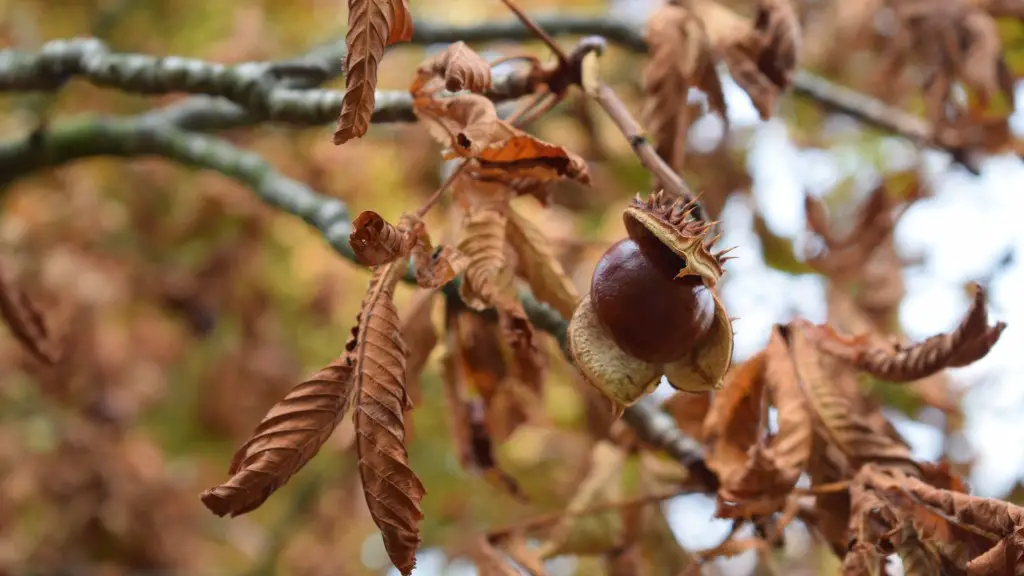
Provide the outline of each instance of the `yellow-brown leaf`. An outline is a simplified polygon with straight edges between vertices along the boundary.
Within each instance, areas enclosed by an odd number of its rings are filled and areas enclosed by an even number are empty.
[[[525,217],[518,213],[514,207],[510,207],[507,213],[507,239],[518,255],[520,267],[534,295],[537,299],[550,305],[565,318],[571,318],[580,298],[578,293],[551,249],[551,244],[542,231]]]
[[[364,211],[354,220],[349,242],[359,263],[368,266],[375,266],[390,263],[402,255],[409,254],[417,239],[412,229],[397,227],[388,222],[375,212],[369,211]]]

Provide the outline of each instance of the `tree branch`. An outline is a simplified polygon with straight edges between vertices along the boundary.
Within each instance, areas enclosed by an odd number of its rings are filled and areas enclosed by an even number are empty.
[[[275,120],[299,124],[328,124],[335,120],[340,109],[341,91],[312,88],[341,74],[340,62],[345,53],[344,42],[330,42],[296,59],[278,62],[253,62],[231,66],[178,57],[161,58],[145,55],[112,53],[100,40],[87,38],[47,42],[37,54],[12,50],[0,50],[0,91],[21,90],[57,90],[72,76],[82,76],[95,84],[143,94],[186,92],[221,97],[239,105],[241,109],[216,100],[191,100],[150,114],[189,129],[221,129],[262,120]],[[837,85],[802,69],[794,78],[793,93],[919,144],[943,149],[959,156],[962,152],[937,138],[928,121],[864,94]],[[499,40],[532,40],[532,32],[516,19],[465,26],[417,20],[412,44],[425,44],[463,40],[469,43]],[[535,17],[536,22],[553,35],[600,35],[635,52],[647,51],[640,29],[612,18],[569,17],[548,15]],[[378,91],[374,122],[415,121],[409,96],[403,91]],[[515,98],[529,91],[521,75],[497,77],[493,98],[500,99]]]

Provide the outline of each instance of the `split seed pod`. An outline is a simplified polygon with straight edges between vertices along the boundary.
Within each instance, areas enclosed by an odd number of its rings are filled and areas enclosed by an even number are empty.
[[[658,191],[645,201],[638,196],[624,212],[623,217],[628,237],[609,248],[595,269],[590,292],[581,299],[569,325],[569,344],[576,363],[588,381],[621,407],[628,406],[653,390],[663,374],[676,389],[692,392],[704,392],[718,388],[731,363],[733,336],[730,317],[713,291],[723,273],[727,250],[712,254],[709,250],[718,239],[707,240],[711,225],[692,218],[695,202],[678,201]]]

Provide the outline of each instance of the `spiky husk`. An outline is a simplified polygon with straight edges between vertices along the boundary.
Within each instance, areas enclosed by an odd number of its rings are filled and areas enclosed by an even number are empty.
[[[581,300],[571,320],[568,333],[570,349],[578,366],[588,381],[621,407],[629,406],[651,392],[663,373],[674,388],[690,392],[704,392],[719,388],[730,365],[733,348],[733,332],[729,315],[717,295],[713,295],[715,304],[715,322],[707,337],[686,357],[666,364],[652,364],[633,357],[620,349],[599,321],[588,293]],[[644,200],[639,195],[624,212],[623,218],[630,237],[637,241],[654,237],[681,257],[681,268],[677,278],[692,275],[700,276],[709,290],[714,290],[724,271],[725,254],[731,249],[712,254],[709,250],[719,238],[706,238],[715,223],[702,222],[692,217],[697,201],[676,199],[658,191]]]
[[[622,215],[628,234],[635,240],[652,235],[684,260],[677,278],[693,275],[700,277],[708,287],[714,289],[724,272],[723,263],[730,258],[725,256],[731,249],[712,254],[710,250],[720,237],[708,238],[709,233],[718,222],[704,222],[694,218],[693,213],[697,206],[696,199],[677,198],[660,191],[649,195],[646,201],[638,194]]]

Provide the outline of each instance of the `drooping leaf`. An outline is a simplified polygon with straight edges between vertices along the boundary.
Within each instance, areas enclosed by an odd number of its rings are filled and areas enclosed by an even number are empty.
[[[507,214],[509,209],[507,197],[493,200],[489,199],[467,210],[463,223],[458,249],[466,258],[466,269],[460,288],[460,295],[467,305],[476,310],[481,310],[492,307],[497,310],[501,324],[514,348],[532,348],[533,330],[514,289],[514,262],[510,262],[506,239]]]
[[[709,467],[720,478],[724,479],[740,472],[746,464],[748,449],[757,442],[762,398],[764,392],[767,355],[762,351],[728,372],[722,389],[715,394],[703,426],[703,439],[708,448],[706,460]]]
[[[325,443],[347,410],[352,389],[355,364],[353,356],[346,351],[339,358],[307,380],[296,385],[283,399],[273,406],[248,440],[234,455],[228,472],[233,476],[226,482],[201,494],[202,503],[217,516],[244,514],[257,508],[273,493],[305,465]]]
[[[448,46],[445,51],[426,60],[417,68],[416,76],[409,90],[415,97],[423,92],[432,79],[443,79],[445,88],[452,92],[467,90],[482,95],[491,85],[491,71],[488,63],[461,40]]]
[[[865,337],[845,338],[826,328],[819,331],[822,349],[880,378],[895,382],[911,381],[929,376],[944,368],[966,366],[985,356],[997,342],[1006,324],[1000,321],[993,326],[988,325],[985,296],[980,286],[975,285],[975,297],[971,307],[957,328],[952,333],[933,336],[922,342],[908,346],[894,345],[890,348],[880,348]]]
[[[57,363],[60,357],[59,343],[47,320],[29,295],[0,274],[0,315],[11,333],[32,356],[44,364],[53,365]]]
[[[375,269],[353,335],[347,347],[355,362],[355,395],[353,412],[357,437],[358,468],[370,514],[382,533],[386,550],[393,563],[404,576],[410,574],[415,565],[415,554],[420,542],[419,523],[423,517],[421,503],[426,491],[416,474],[409,468],[405,436],[404,411],[413,408],[406,387],[406,360],[408,349],[402,337],[398,315],[393,299],[394,290],[405,269],[405,258]]]
[[[346,87],[337,128],[333,138],[335,144],[340,145],[354,138],[362,137],[368,130],[375,104],[375,92],[377,84],[378,67],[387,46],[412,40],[413,26],[407,0],[349,0],[348,30],[346,34],[347,53],[344,62]]]
[[[571,317],[579,300],[579,295],[551,249],[550,243],[539,228],[516,211],[515,207],[508,207],[506,233],[509,244],[515,249],[520,261],[520,267],[534,295],[537,299],[550,305],[565,318]]]
[[[715,60],[702,23],[681,5],[665,3],[653,14],[645,29],[645,38],[649,48],[649,59],[643,71],[644,103],[641,119],[653,136],[658,154],[677,171],[683,168],[689,127],[696,118],[687,98],[690,87],[700,87],[708,96],[711,110],[726,118],[725,101],[720,81],[715,68]]]
[[[766,352],[765,379],[772,401],[778,412],[778,431],[771,443],[768,453],[790,489],[794,486],[809,464],[812,455],[814,435],[814,416],[802,390],[795,364],[785,340],[778,327],[774,327]]]
[[[798,17],[790,0],[760,0],[754,20],[750,22],[713,0],[698,0],[690,4],[694,15],[701,19],[711,44],[719,50],[733,78],[750,97],[762,120],[766,120],[771,117],[779,96],[791,86],[796,69],[801,42],[801,30]]]

